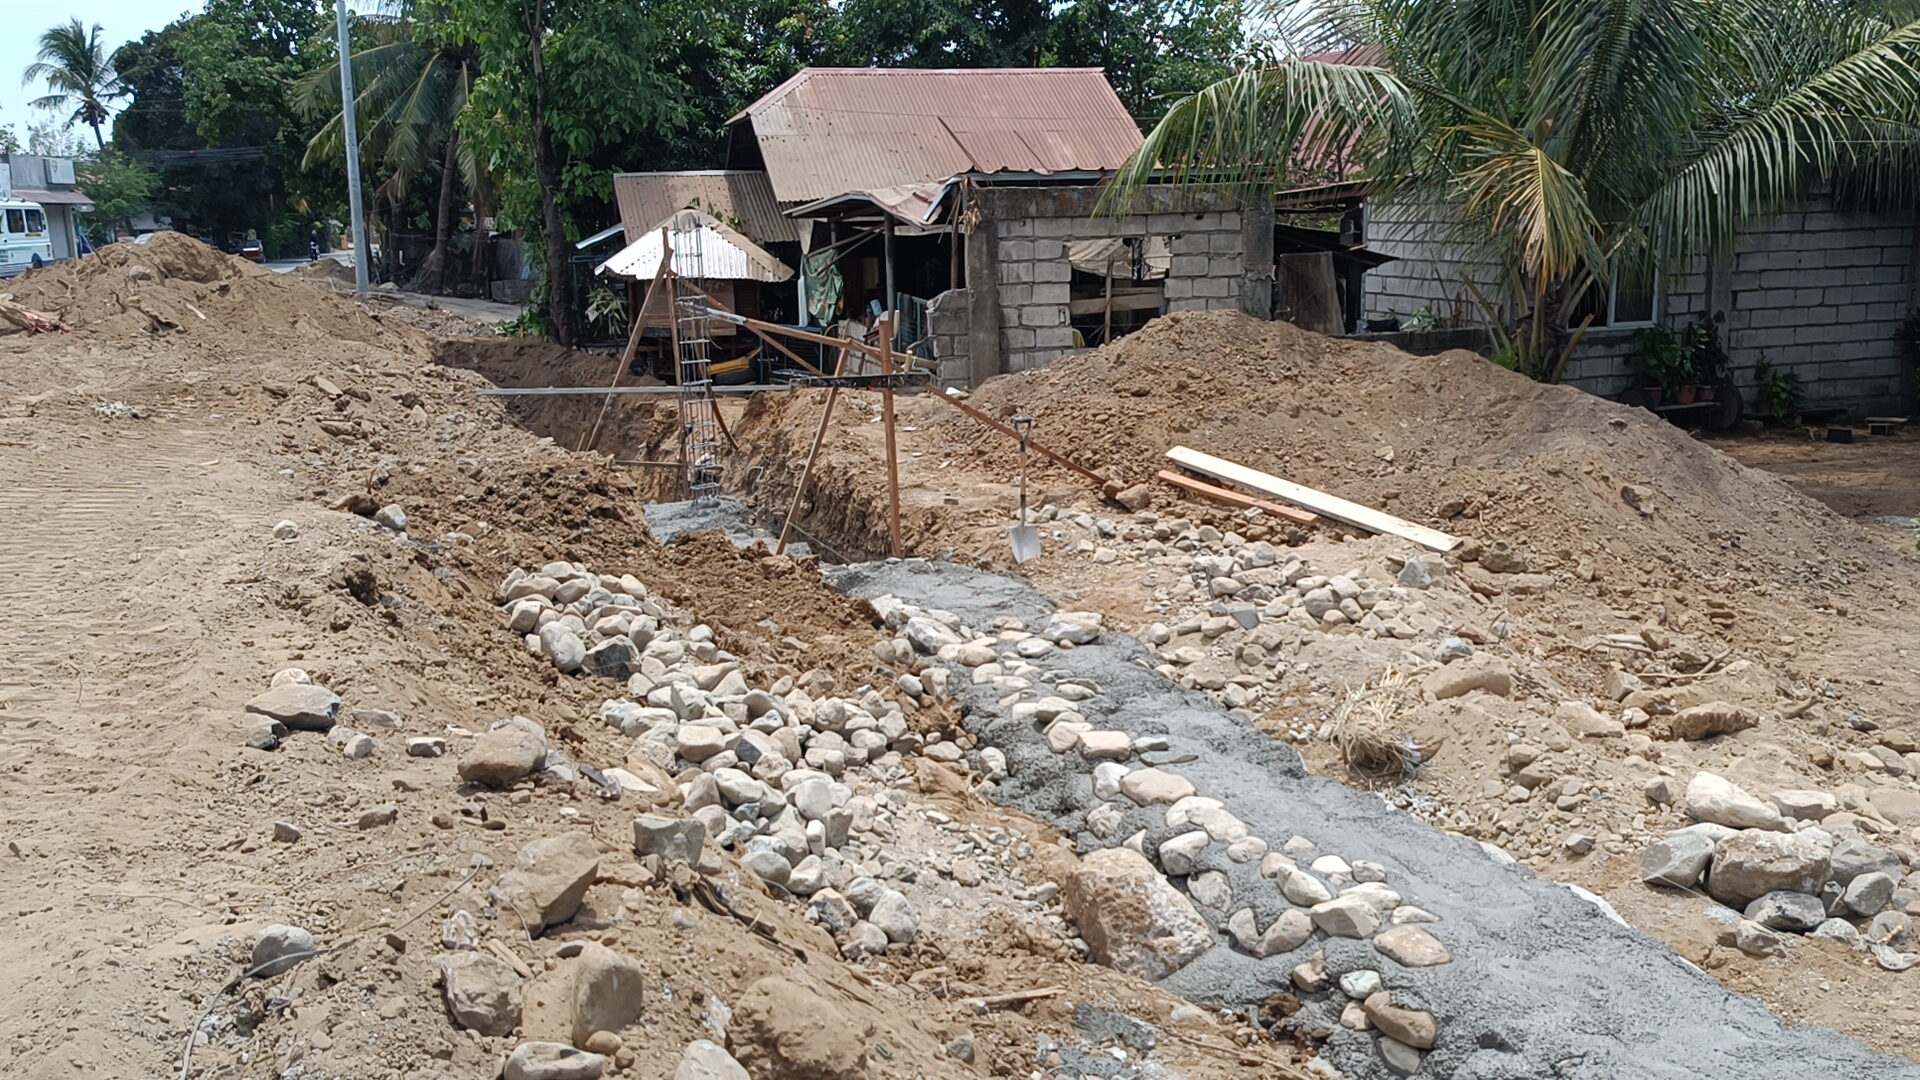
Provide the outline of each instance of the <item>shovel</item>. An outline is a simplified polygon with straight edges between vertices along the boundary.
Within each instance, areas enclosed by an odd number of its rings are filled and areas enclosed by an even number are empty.
[[[1033,419],[1028,416],[1016,416],[1010,421],[1019,438],[1020,452],[1020,499],[1018,524],[1011,529],[1009,535],[1014,560],[1017,565],[1041,556],[1041,542],[1038,530],[1028,523],[1026,481],[1027,450]]]

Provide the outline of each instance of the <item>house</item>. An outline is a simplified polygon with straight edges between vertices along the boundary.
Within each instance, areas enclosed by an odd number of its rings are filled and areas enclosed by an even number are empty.
[[[702,209],[800,272],[790,287],[796,320],[823,324],[895,310],[898,346],[932,360],[948,385],[973,385],[998,373],[1028,369],[1126,332],[1161,312],[1228,307],[1271,318],[1274,303],[1275,205],[1225,190],[1150,187],[1126,215],[1101,212],[1102,185],[1142,143],[1140,130],[1098,68],[934,70],[810,68],[775,88],[730,120],[725,171],[616,174],[613,186],[629,243],[677,209]],[[1353,248],[1315,235],[1308,238],[1307,251]],[[1346,190],[1335,197],[1336,214],[1360,196]]]
[[[77,187],[73,158],[12,153],[0,155],[0,196],[38,203],[46,211],[52,248],[52,257],[56,260],[72,257],[80,251],[78,214],[92,211],[94,207],[89,198]]]
[[[1608,398],[1640,384],[1633,359],[1633,333],[1654,324],[1675,328],[1698,318],[1724,316],[1721,326],[1734,380],[1753,403],[1755,367],[1760,360],[1798,376],[1806,407],[1844,410],[1853,416],[1910,414],[1916,407],[1915,365],[1900,342],[1901,329],[1920,299],[1920,237],[1913,212],[1848,212],[1817,202],[1744,227],[1726,253],[1696,259],[1685,274],[1638,280],[1618,274],[1590,302],[1594,319],[1563,375],[1563,381]],[[1369,320],[1402,319],[1424,312],[1440,321],[1485,327],[1485,318],[1464,281],[1470,280],[1492,297],[1497,276],[1492,267],[1445,241],[1441,215],[1400,206],[1376,206],[1370,224],[1372,247],[1399,260],[1368,275],[1363,303]]]

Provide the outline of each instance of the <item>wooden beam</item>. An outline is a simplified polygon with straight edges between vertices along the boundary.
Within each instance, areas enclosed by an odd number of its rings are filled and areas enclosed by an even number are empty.
[[[1325,516],[1372,532],[1398,536],[1439,552],[1450,551],[1460,543],[1459,538],[1329,494],[1220,458],[1182,446],[1177,446],[1166,452],[1166,457],[1189,470],[1271,495],[1310,509]]]
[[[1111,297],[1076,300],[1069,302],[1069,314],[1073,316],[1087,316],[1105,313],[1110,318],[1112,312],[1136,310],[1156,310],[1166,303],[1161,293],[1129,293],[1117,291]]]
[[[1261,510],[1265,513],[1308,525],[1317,523],[1320,519],[1319,515],[1293,507],[1267,501],[1200,481],[1169,470],[1160,470],[1157,475],[1158,479],[1189,491],[1230,505]]]
[[[637,315],[628,341],[621,355],[606,397],[589,435],[585,437],[577,449],[583,452],[595,448],[606,417],[614,399],[614,393],[635,355],[644,329],[646,314],[664,278],[669,274],[672,255],[667,228],[661,230],[663,250],[663,257]]]
[[[900,515],[900,492],[897,453],[897,441],[893,390],[889,384],[882,392],[883,418],[889,501],[889,535],[891,556],[896,559],[903,558]],[[880,321],[880,362],[882,375],[891,375],[894,371],[893,354],[891,342],[896,314],[890,310]],[[888,241],[889,259],[892,251],[892,232],[889,218]],[[891,266],[889,266],[889,289],[891,289]]]

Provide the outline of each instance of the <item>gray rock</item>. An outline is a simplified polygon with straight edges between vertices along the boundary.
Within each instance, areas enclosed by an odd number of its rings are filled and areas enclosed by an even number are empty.
[[[1432,584],[1431,574],[1425,561],[1416,558],[1407,560],[1397,577],[1397,583],[1404,587],[1424,590],[1430,588]]]
[[[1715,844],[1705,835],[1681,830],[1644,849],[1639,857],[1643,882],[1685,889],[1695,888],[1711,860]]]
[[[391,825],[397,820],[398,812],[397,804],[388,803],[374,806],[363,811],[357,817],[357,827],[363,830]]]
[[[663,861],[698,864],[708,831],[700,821],[686,818],[672,818],[651,814],[641,814],[633,820],[635,853],[640,856],[658,855]]]
[[[1340,976],[1338,983],[1343,993],[1350,998],[1360,1002],[1383,989],[1381,976],[1377,971],[1361,969]]]
[[[1102,630],[1104,618],[1099,612],[1061,611],[1050,615],[1044,625],[1036,632],[1036,636],[1048,642],[1066,642],[1076,646],[1090,644],[1098,639]]]
[[[1387,1068],[1395,1077],[1412,1077],[1419,1069],[1423,1056],[1422,1051],[1384,1034],[1375,1042],[1382,1059]]]
[[[247,701],[245,711],[265,716],[295,730],[326,731],[333,726],[341,706],[341,699],[327,688],[309,684],[289,683],[269,690]]]
[[[1734,944],[1743,953],[1753,956],[1776,956],[1785,954],[1786,948],[1784,941],[1777,932],[1754,921],[1742,918],[1737,921],[1734,932]]]
[[[392,531],[403,533],[407,530],[407,516],[403,508],[397,504],[387,504],[375,512],[374,519],[377,524]]]
[[[531,720],[496,727],[480,735],[460,761],[458,772],[462,780],[499,789],[508,787],[539,769],[544,762],[548,747],[542,731]]]
[[[248,748],[270,751],[278,748],[282,739],[286,737],[288,730],[280,721],[271,719],[262,719],[249,726],[244,742]]]
[[[578,635],[563,623],[558,621],[549,623],[538,631],[542,652],[559,672],[570,674],[581,670],[586,656],[586,647]]]
[[[1899,880],[1904,871],[1898,855],[1890,849],[1873,845],[1854,836],[1845,836],[1834,844],[1830,858],[1830,879],[1844,887],[1863,874],[1878,872]]]
[[[1351,895],[1345,895],[1314,905],[1309,912],[1314,926],[1330,936],[1363,939],[1371,937],[1380,927],[1380,915],[1365,897]]]
[[[707,724],[687,723],[680,727],[675,735],[676,747],[682,757],[697,764],[724,752],[726,737],[718,728]]]
[[[574,972],[571,1017],[573,1043],[584,1044],[593,1033],[603,1031],[618,1033],[642,1015],[645,989],[642,969],[636,962],[598,943],[589,942],[582,949]]]
[[[1161,866],[1165,873],[1174,877],[1185,876],[1193,872],[1195,860],[1203,849],[1209,845],[1210,837],[1205,830],[1194,830],[1174,837],[1163,842],[1158,849]]]
[[[945,645],[963,645],[961,638],[939,622],[924,616],[917,616],[908,620],[904,629],[905,636],[915,649],[922,653],[931,655],[938,652]]]
[[[530,1042],[520,1044],[509,1056],[502,1070],[503,1080],[599,1080],[605,1070],[606,1060],[603,1056],[578,1050],[564,1043]]]
[[[1769,892],[1781,891],[1817,894],[1828,875],[1830,847],[1817,836],[1808,834],[1789,834],[1747,829],[1718,842],[1708,877],[1707,890],[1713,898],[1738,910]]]
[[[877,955],[885,952],[889,943],[886,934],[869,922],[860,921],[848,933],[841,950],[843,957],[852,960],[868,955]]]
[[[1803,933],[1813,930],[1826,920],[1826,911],[1819,898],[1805,893],[1774,891],[1753,900],[1745,909],[1745,917],[1772,929]]]
[[[292,822],[282,821],[276,821],[273,826],[272,833],[274,841],[285,843],[294,843],[302,838],[302,830]]]
[[[353,760],[361,760],[372,756],[376,749],[376,744],[372,737],[362,733],[354,732],[342,744],[341,749],[343,756]]]
[[[1845,887],[1842,897],[1842,902],[1848,910],[1861,917],[1870,917],[1880,912],[1890,902],[1895,886],[1894,878],[1883,872],[1876,871],[1857,875]]]
[[[967,1064],[971,1064],[975,1061],[976,1051],[975,1036],[969,1032],[958,1036],[948,1042],[945,1048],[947,1054]]]
[[[1885,945],[1871,945],[1869,950],[1878,965],[1890,972],[1900,972],[1908,970],[1920,963],[1920,955],[1901,952]]]
[[[627,637],[614,637],[600,643],[585,651],[579,665],[588,673],[603,677],[624,680],[630,677],[640,667],[640,653]],[[556,667],[560,663],[556,654]]]
[[[443,997],[449,1013],[458,1026],[490,1036],[507,1036],[521,1021],[523,1002],[522,991],[523,981],[513,968],[495,957],[472,951],[460,951],[439,958]]]
[[[1851,947],[1863,945],[1860,932],[1851,924],[1840,918],[1829,918],[1821,922],[1811,933],[1811,936],[1833,939]]]
[[[810,917],[831,934],[837,937],[847,932],[859,921],[859,917],[849,901],[841,894],[829,887],[813,893],[809,901],[807,910]]]
[[[586,831],[573,830],[530,843],[519,851],[513,868],[503,875],[488,893],[504,911],[525,926],[527,935],[538,936],[544,928],[568,921],[578,909],[587,891],[598,875],[600,855],[597,844]]]
[[[1062,901],[1068,916],[1076,923],[1096,962],[1148,979],[1157,980],[1183,967],[1216,944],[1211,929],[1184,896],[1171,886],[1143,855],[1126,847],[1100,849],[1088,854],[1063,882]]]
[[[799,896],[810,896],[827,887],[830,881],[831,869],[818,855],[808,854],[792,867],[786,886],[789,891]]]
[[[1756,798],[1723,777],[1703,771],[1696,774],[1688,784],[1685,794],[1685,806],[1690,816],[1697,821],[1714,823],[1737,829],[1760,829],[1783,830],[1787,827],[1778,810]]]
[[[757,850],[751,850],[741,858],[741,863],[763,880],[772,884],[784,886],[789,879],[792,867],[785,856],[774,851],[762,848]]]
[[[916,939],[918,928],[917,913],[904,894],[888,888],[872,907],[867,916],[867,921],[879,929],[885,934],[889,942],[899,944],[910,944]]]
[[[1863,933],[1864,938],[1872,944],[1899,945],[1905,943],[1911,935],[1913,922],[1912,917],[1902,912],[1884,911],[1875,915]]]
[[[1216,869],[1195,874],[1189,879],[1188,888],[1193,900],[1203,906],[1224,911],[1232,902],[1233,890],[1226,874]]]
[[[445,738],[438,736],[409,737],[406,747],[407,756],[421,758],[436,758],[445,755],[447,747]]]
[[[256,937],[252,949],[249,970],[258,978],[271,978],[287,971],[307,959],[317,950],[312,934],[302,928],[280,924],[266,926]]]
[[[749,1074],[728,1052],[718,1045],[705,1039],[698,1039],[688,1044],[676,1069],[673,1080],[749,1080]]]
[[[852,906],[858,915],[864,919],[889,890],[875,878],[868,876],[859,876],[850,880],[841,891],[845,898]]]

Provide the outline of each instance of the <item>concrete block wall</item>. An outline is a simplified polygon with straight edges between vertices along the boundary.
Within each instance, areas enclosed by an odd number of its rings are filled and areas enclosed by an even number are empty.
[[[1920,300],[1916,271],[1920,238],[1914,213],[1854,213],[1813,204],[1749,226],[1738,235],[1731,251],[1712,260],[1702,258],[1663,287],[1659,321],[1675,328],[1703,314],[1726,313],[1722,327],[1734,379],[1753,403],[1754,369],[1759,358],[1799,375],[1806,405],[1843,407],[1856,415],[1884,412],[1903,414],[1916,408],[1915,372],[1894,338],[1901,322]],[[1464,272],[1487,290],[1496,280],[1495,268],[1446,240],[1440,210],[1387,205],[1375,209],[1369,221],[1369,246],[1399,259],[1367,274],[1365,292],[1368,317],[1406,316],[1424,306],[1481,325],[1484,316],[1459,279]],[[1631,330],[1596,330],[1588,333],[1566,374],[1566,381],[1599,395],[1612,396],[1638,381],[1631,358]]]
[[[1164,188],[1148,189],[1133,212],[1122,216],[1096,213],[1101,190],[1094,186],[982,187],[973,190],[982,218],[968,244],[968,276],[974,332],[967,339],[975,352],[997,345],[997,359],[974,355],[967,364],[977,380],[983,376],[1043,366],[1074,348],[1069,313],[1071,272],[1066,246],[1073,241],[1119,237],[1167,236],[1173,260],[1164,284],[1166,311],[1234,309],[1269,318],[1272,274],[1272,210],[1246,209],[1236,197],[1215,192],[1177,192]],[[997,342],[984,341],[980,328],[997,326]]]
[[[972,300],[970,289],[947,290],[932,298],[928,305],[928,322],[936,368],[936,376],[942,387],[967,387],[970,382],[968,339],[970,330],[969,317]]]

